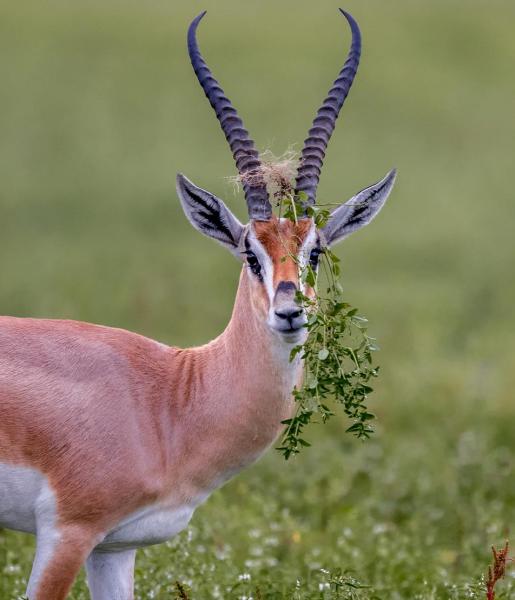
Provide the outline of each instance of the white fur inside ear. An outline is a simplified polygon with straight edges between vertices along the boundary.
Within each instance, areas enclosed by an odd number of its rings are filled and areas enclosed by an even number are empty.
[[[240,258],[239,245],[244,229],[244,227],[224,203],[224,202],[211,193],[196,186],[182,174],[178,174],[176,189],[184,211],[191,224],[199,231],[205,235],[214,239],[226,247],[234,254]]]
[[[396,175],[396,170],[392,169],[382,180],[375,184],[362,190],[347,202],[333,211],[327,223],[322,230],[323,235],[328,245],[333,244],[341,240],[351,233],[368,224],[378,213],[386,201],[395,181]]]

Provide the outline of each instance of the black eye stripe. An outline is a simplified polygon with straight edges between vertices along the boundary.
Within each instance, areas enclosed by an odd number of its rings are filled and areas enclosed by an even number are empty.
[[[312,268],[315,269],[318,267],[319,258],[321,253],[323,252],[321,248],[317,246],[311,250],[309,258],[309,261]]]
[[[255,254],[251,251],[247,240],[245,240],[245,245],[247,249],[241,253],[246,256],[246,261],[248,266],[254,275],[256,275],[262,282],[261,266],[258,259]]]

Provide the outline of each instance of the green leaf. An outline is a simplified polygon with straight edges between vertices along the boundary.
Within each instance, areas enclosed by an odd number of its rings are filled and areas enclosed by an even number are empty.
[[[308,389],[312,390],[316,388],[318,385],[318,380],[317,378],[313,376],[307,385]]]
[[[326,360],[329,355],[329,350],[326,348],[321,348],[323,349],[319,350],[318,355],[319,360],[323,360],[322,361]]]
[[[362,413],[360,417],[362,421],[371,420],[375,419],[376,418],[374,414],[366,412],[364,413]]]
[[[301,345],[297,345],[299,346],[296,346],[291,350],[289,359],[291,363],[299,353],[302,352],[303,348],[303,346]]]
[[[298,438],[297,442],[304,447],[310,447],[311,445],[310,443],[303,439],[302,438]]]
[[[358,422],[355,423],[346,429],[346,432],[350,433],[355,432],[361,431],[363,428],[363,424]]]

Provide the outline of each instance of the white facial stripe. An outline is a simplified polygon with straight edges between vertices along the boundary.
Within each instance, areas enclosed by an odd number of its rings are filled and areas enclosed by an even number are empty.
[[[269,298],[270,306],[272,306],[275,291],[273,288],[273,265],[272,261],[264,247],[257,238],[252,228],[250,228],[247,238],[251,249],[255,254],[260,264],[264,284]]]
[[[311,227],[299,251],[298,258],[299,264],[299,268],[301,272],[308,264],[311,252],[316,245],[317,241],[317,233],[316,228],[314,223],[312,223]],[[306,287],[304,283],[299,279],[302,293],[305,293]]]

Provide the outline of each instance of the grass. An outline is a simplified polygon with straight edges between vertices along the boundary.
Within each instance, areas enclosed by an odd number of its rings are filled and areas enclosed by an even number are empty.
[[[362,444],[343,434],[345,422],[311,430],[312,448],[287,464],[275,451],[215,494],[196,514],[189,529],[170,543],[139,552],[136,582],[138,598],[181,598],[177,580],[190,598],[281,598],[482,599],[491,543],[501,547],[515,522],[515,403],[515,301],[512,182],[515,129],[513,115],[515,43],[512,33],[515,5],[507,0],[493,0],[487,10],[480,1],[383,2],[349,0],[345,6],[363,27],[365,53],[359,75],[329,148],[319,199],[331,202],[343,200],[397,166],[400,177],[388,206],[375,223],[340,246],[347,296],[371,321],[370,332],[379,339],[381,374],[372,403],[380,425],[374,440]],[[229,318],[239,267],[225,251],[192,230],[181,213],[174,191],[174,174],[179,170],[226,200],[243,219],[245,206],[224,178],[235,173],[231,158],[215,119],[191,73],[185,50],[185,29],[191,17],[205,7],[209,12],[199,31],[202,49],[260,146],[280,154],[293,142],[302,142],[316,108],[340,66],[349,35],[333,4],[263,0],[259,3],[126,1],[76,3],[30,1],[0,4],[0,313],[27,316],[66,317],[126,327],[175,345],[199,344],[217,335]],[[22,595],[33,551],[32,537],[5,531],[0,533],[0,599]],[[515,598],[514,573],[509,565],[506,579],[498,584],[497,598]],[[70,596],[75,600],[88,597],[81,577]]]

